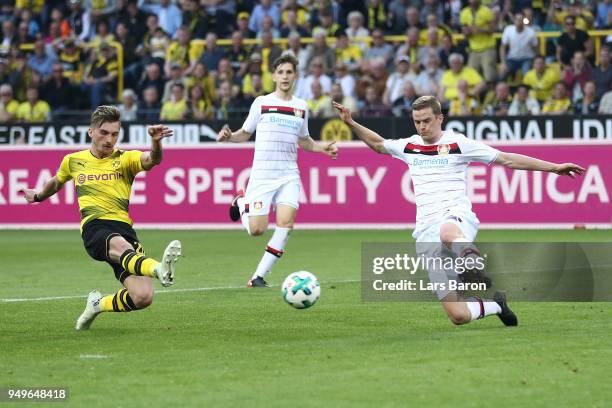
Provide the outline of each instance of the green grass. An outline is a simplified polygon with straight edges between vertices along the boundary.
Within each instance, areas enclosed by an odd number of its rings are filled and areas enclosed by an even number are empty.
[[[612,399],[608,370],[612,361],[612,303],[514,303],[521,325],[516,328],[504,328],[495,316],[460,328],[450,324],[437,303],[363,303],[360,290],[360,243],[412,241],[407,231],[296,231],[291,237],[286,254],[269,280],[277,286],[290,271],[305,269],[314,272],[322,282],[322,297],[314,308],[302,311],[292,309],[281,300],[279,287],[258,291],[243,288],[270,235],[254,239],[236,231],[140,231],[140,238],[150,255],[159,255],[170,239],[182,239],[185,254],[173,289],[224,287],[229,289],[162,292],[148,310],[125,314],[100,315],[89,332],[74,332],[73,325],[84,304],[84,298],[18,302],[0,301],[0,386],[36,387],[66,386],[70,388],[69,406],[81,407],[234,406],[315,406],[352,407],[359,406],[504,407],[607,407]],[[119,288],[109,267],[88,258],[76,231],[4,231],[0,233],[0,257],[4,262],[0,299],[85,295],[94,287],[110,293]],[[480,241],[579,241],[612,242],[612,231],[481,231]],[[90,359],[83,355],[100,355],[106,358]]]

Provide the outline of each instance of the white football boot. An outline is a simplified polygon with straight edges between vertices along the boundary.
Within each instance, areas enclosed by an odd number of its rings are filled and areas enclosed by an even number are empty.
[[[102,298],[102,294],[97,290],[94,290],[89,293],[86,303],[86,306],[83,312],[79,317],[76,322],[75,326],[76,330],[85,330],[89,329],[89,328],[96,317],[101,312],[99,303]]]
[[[160,282],[165,287],[170,286],[174,284],[175,265],[179,260],[182,254],[181,241],[175,240],[170,242],[165,250],[161,261],[155,270],[156,275]]]

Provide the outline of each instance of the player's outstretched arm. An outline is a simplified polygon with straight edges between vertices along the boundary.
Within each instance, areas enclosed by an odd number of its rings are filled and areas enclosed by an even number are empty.
[[[25,189],[19,190],[23,193],[26,200],[29,203],[41,202],[50,197],[59,191],[63,187],[63,183],[62,183],[55,177],[53,177],[46,182],[41,190],[37,192],[36,190],[30,189]]]
[[[385,139],[375,132],[357,123],[352,117],[349,109],[336,102],[332,102],[333,107],[339,111],[340,118],[348,125],[350,126],[360,139],[366,143],[372,150],[382,154],[388,154],[388,153],[384,146]]]
[[[338,151],[338,147],[335,145],[336,141],[328,142],[316,142],[310,137],[298,140],[298,144],[303,150],[312,152],[321,153],[325,154],[333,159],[337,158]]]
[[[232,132],[228,125],[226,123],[218,134],[217,139],[218,142],[227,142],[240,143],[248,141],[252,134],[247,132],[242,128],[235,132]]]
[[[585,172],[584,168],[573,163],[563,163],[559,164],[546,161],[519,154],[501,152],[494,162],[509,168],[516,169],[539,171],[552,172],[560,175],[564,175],[573,178],[577,175],[581,175]]]
[[[173,131],[167,126],[159,124],[160,125],[153,125],[148,127],[148,133],[152,141],[151,150],[142,154],[141,157],[141,163],[144,170],[149,170],[162,162],[162,146],[161,141],[165,138],[173,135]]]

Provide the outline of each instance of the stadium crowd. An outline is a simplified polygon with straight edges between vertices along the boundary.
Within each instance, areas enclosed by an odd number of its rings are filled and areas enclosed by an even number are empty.
[[[274,91],[270,65],[283,52],[293,52],[300,62],[296,95],[307,100],[313,117],[333,117],[332,100],[339,101],[361,117],[405,116],[418,95],[438,95],[449,115],[612,114],[612,69],[610,65],[611,36],[604,37],[598,55],[587,30],[612,28],[612,1],[508,0],[281,0],[84,0],[0,0],[0,122],[20,121],[31,122],[70,118],[79,110],[90,110],[103,103],[118,104],[124,120],[158,121],[242,118],[256,96]],[[541,56],[536,33],[540,31],[558,31],[562,34],[546,41],[546,52]],[[390,41],[388,36],[403,36],[400,43]],[[464,33],[464,40],[453,39],[453,33]],[[257,45],[246,45],[246,39],[257,39]],[[120,75],[124,91],[118,96]],[[218,39],[226,39],[226,45],[220,45]]]

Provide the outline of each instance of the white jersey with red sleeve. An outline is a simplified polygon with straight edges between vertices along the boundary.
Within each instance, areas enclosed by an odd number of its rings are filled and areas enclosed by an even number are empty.
[[[473,215],[471,210],[472,206],[467,194],[467,167],[470,162],[476,162],[490,164],[497,158],[499,151],[483,143],[469,139],[462,135],[451,131],[444,131],[439,141],[433,145],[427,145],[419,135],[414,135],[408,138],[393,140],[386,140],[384,146],[387,152],[394,157],[406,163],[409,167],[414,189],[417,209],[415,234],[438,222],[448,213],[469,213]]]
[[[299,179],[299,171],[297,161],[298,139],[309,137],[308,124],[308,109],[306,101],[293,96],[291,100],[282,100],[273,93],[257,97],[251,106],[248,116],[241,128],[249,133],[256,132],[255,149],[250,181],[269,182],[282,181],[294,179]]]

